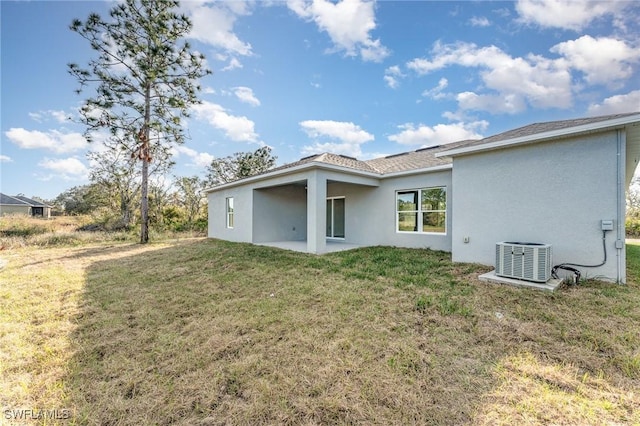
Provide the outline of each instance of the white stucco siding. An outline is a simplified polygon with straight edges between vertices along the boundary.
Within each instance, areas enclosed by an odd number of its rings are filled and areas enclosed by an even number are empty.
[[[213,192],[208,194],[208,236],[212,238],[217,238],[230,241],[241,242],[252,242],[252,219],[253,205],[252,188],[249,186],[239,186],[232,188]],[[234,228],[227,228],[227,222],[226,199],[233,196],[234,210]]]
[[[453,190],[451,170],[440,171],[409,176],[385,179],[382,184],[376,202],[377,221],[374,228],[379,230],[380,244],[395,246],[415,248],[429,248],[435,250],[451,251],[452,233],[453,224],[451,212],[454,206],[452,199]],[[446,234],[398,232],[396,228],[396,191],[429,188],[433,187],[445,187],[447,196],[446,229]]]
[[[341,182],[329,182],[327,186],[327,197],[345,197],[345,241],[349,243],[361,245],[373,245],[380,244],[378,241],[378,232],[376,215],[377,211],[372,204],[380,190],[380,187],[374,187],[350,184]]]
[[[253,197],[253,242],[294,241],[305,241],[307,236],[307,206],[306,191],[304,182],[293,185],[288,185],[254,190]]]
[[[514,241],[548,243],[553,245],[553,263],[599,264],[603,259],[601,220],[614,220],[614,228],[618,226],[617,165],[617,140],[614,132],[498,150],[453,158],[453,220],[452,245],[454,261],[495,265],[495,242]],[[617,280],[616,230],[607,233],[606,243],[608,260],[603,267],[593,269],[581,268],[585,276]]]
[[[416,248],[430,248],[436,250],[451,251],[451,230],[452,226],[451,211],[451,171],[447,170],[408,176],[383,179],[378,187],[370,187],[337,182],[329,183],[327,193],[328,197],[345,196],[345,230],[347,242],[364,246],[381,245]],[[396,232],[396,192],[403,190],[422,189],[431,187],[445,187],[447,191],[447,234],[439,234]]]

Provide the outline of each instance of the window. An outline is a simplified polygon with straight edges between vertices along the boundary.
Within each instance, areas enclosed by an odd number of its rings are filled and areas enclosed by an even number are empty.
[[[397,206],[397,231],[402,232],[435,233],[446,233],[446,187],[434,187],[414,190],[400,191],[396,192]]]
[[[233,197],[230,197],[226,198],[226,224],[227,228],[233,228],[234,226],[234,201]]]

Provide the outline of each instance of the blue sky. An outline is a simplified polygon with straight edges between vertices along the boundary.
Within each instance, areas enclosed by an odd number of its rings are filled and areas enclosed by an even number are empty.
[[[186,124],[191,139],[174,150],[175,176],[204,175],[205,165],[215,158],[270,145],[280,165],[318,152],[333,152],[364,159],[493,134],[535,122],[640,110],[640,2],[594,2],[550,0],[523,0],[515,2],[387,1],[344,0],[340,2],[293,0],[262,2],[182,2],[182,7],[195,24],[190,35],[193,48],[205,54],[212,75],[202,79],[201,101]],[[78,84],[66,71],[70,61],[84,66],[93,55],[84,39],[67,29],[73,18],[85,19],[91,11],[106,16],[113,2],[1,1],[1,192],[51,199],[72,186],[86,184],[90,165],[85,156],[88,149],[100,149],[83,141],[83,128],[73,120],[84,97],[74,94]]]

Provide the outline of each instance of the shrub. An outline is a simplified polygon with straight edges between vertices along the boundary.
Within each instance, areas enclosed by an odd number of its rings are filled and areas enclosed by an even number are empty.
[[[640,238],[640,217],[627,217],[625,224],[626,237]]]

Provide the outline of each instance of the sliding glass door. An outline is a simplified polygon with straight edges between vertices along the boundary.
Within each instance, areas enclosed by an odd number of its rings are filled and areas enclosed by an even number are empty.
[[[338,238],[345,239],[345,200],[344,196],[339,198],[331,198],[327,199],[326,220],[326,237],[331,238]]]

